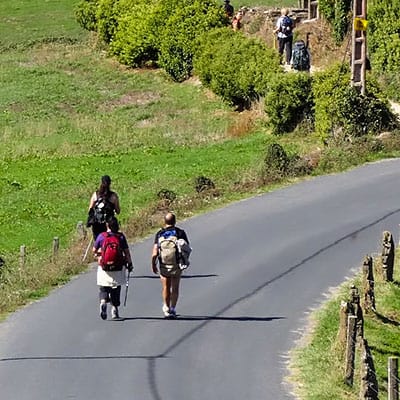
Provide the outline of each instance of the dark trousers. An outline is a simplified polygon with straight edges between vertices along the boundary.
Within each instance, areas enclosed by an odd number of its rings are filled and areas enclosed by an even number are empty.
[[[95,223],[92,225],[93,239],[95,241],[97,237],[100,233],[108,231],[107,230],[107,228],[106,223],[98,224],[100,223]]]
[[[278,50],[280,55],[282,56],[284,51],[285,51],[285,55],[286,63],[290,64],[291,57],[292,53],[292,48],[293,36],[288,36],[290,37],[285,37],[283,38],[279,37],[278,40]]]
[[[99,286],[99,297],[100,301],[105,300],[106,302],[110,302],[113,306],[118,307],[120,306],[120,302],[121,286],[118,286],[114,288],[110,287]]]

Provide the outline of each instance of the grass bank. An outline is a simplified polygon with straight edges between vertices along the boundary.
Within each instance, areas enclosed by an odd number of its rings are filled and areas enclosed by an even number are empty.
[[[334,296],[317,311],[312,313],[310,317],[310,328],[303,339],[303,343],[292,352],[291,368],[297,393],[302,400],[355,400],[359,399],[361,378],[360,373],[360,350],[356,350],[355,374],[353,388],[344,383],[345,370],[344,366],[345,362],[344,352],[338,341],[339,318],[340,302],[350,300],[350,288],[352,284],[358,288],[362,299],[361,275],[358,275],[346,282],[338,289]],[[380,264],[380,258],[374,259],[374,268],[376,308],[376,312],[364,313],[364,337],[368,342],[372,354],[379,391],[379,399],[387,398],[388,357],[399,357],[400,296],[400,251],[397,250],[396,254],[394,278],[393,282],[384,282],[377,271]]]

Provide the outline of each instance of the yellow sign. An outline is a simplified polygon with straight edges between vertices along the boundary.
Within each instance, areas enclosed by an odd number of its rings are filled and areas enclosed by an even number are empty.
[[[357,31],[365,31],[367,30],[368,22],[367,20],[362,18],[357,17],[355,18],[354,19],[354,29]]]

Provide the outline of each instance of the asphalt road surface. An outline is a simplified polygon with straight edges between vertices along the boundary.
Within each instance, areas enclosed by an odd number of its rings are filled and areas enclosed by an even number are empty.
[[[392,231],[397,244],[400,204],[400,159],[366,165],[343,174],[320,177],[280,190],[233,204],[226,208],[187,220],[179,225],[187,230],[193,249],[192,264],[182,278],[178,320],[163,320],[161,309],[160,281],[150,270],[151,237],[133,246],[135,269],[130,285],[127,307],[121,307],[122,321],[101,320],[98,313],[98,293],[94,267],[42,300],[34,303],[13,314],[0,325],[0,399],[21,400],[68,400],[130,399],[141,400],[274,400],[293,399],[291,386],[284,383],[287,372],[287,354],[303,331],[308,311],[324,301],[326,293],[360,268],[365,255],[380,251],[382,231]]]

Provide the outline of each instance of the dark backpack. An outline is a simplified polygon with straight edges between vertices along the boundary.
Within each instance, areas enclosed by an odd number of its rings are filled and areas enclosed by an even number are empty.
[[[302,40],[295,42],[293,50],[292,59],[293,70],[294,69],[300,71],[308,71],[310,68],[310,59],[309,55],[308,50],[303,40]]]
[[[102,224],[106,222],[108,218],[114,216],[114,209],[115,209],[114,205],[109,199],[111,195],[111,192],[107,197],[105,196],[99,196],[95,202],[93,208],[93,219],[95,223]]]
[[[292,34],[293,26],[293,22],[291,18],[285,15],[282,19],[280,26],[280,32],[288,36],[289,36]]]
[[[125,258],[123,250],[121,246],[121,234],[107,232],[103,235],[106,235],[102,244],[101,251],[101,267],[106,271],[120,271],[125,263]]]

